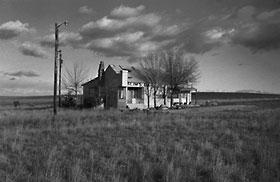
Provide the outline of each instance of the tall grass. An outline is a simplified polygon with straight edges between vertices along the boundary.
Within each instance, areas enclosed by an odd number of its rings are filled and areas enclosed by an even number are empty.
[[[103,182],[107,181],[118,182],[144,182],[219,181],[223,182],[238,181],[280,181],[280,140],[279,136],[280,130],[280,108],[271,110],[242,112],[233,111],[205,112],[196,111],[184,113],[180,112],[121,112],[116,110],[104,111],[60,111],[54,121],[51,111],[33,111],[17,112],[0,119],[0,181],[6,181],[79,182],[96,181]]]

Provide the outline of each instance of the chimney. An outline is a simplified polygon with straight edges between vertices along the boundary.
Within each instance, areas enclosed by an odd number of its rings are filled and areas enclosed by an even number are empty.
[[[128,70],[123,70],[121,71],[122,79],[122,86],[125,87],[127,86],[128,78]]]
[[[103,83],[104,77],[103,79],[104,75],[104,62],[102,61],[100,61],[99,65],[98,74],[98,78],[100,85],[103,85]]]

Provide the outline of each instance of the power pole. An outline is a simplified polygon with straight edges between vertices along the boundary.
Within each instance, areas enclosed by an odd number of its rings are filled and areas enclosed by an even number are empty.
[[[63,63],[61,50],[58,52],[60,53],[59,56],[59,64],[60,62],[59,67],[59,107],[62,107],[61,98],[61,75],[62,65]]]
[[[54,88],[53,105],[53,111],[55,116],[57,113],[56,103],[57,91],[57,62],[58,53],[59,39],[59,35],[58,37],[59,32],[59,28],[62,24],[63,25],[67,26],[68,24],[68,22],[66,21],[64,22],[59,24],[55,23],[55,50],[54,67]]]
[[[59,42],[58,37],[58,29],[59,27],[57,23],[55,23],[55,51],[54,66],[54,90],[53,105],[53,111],[55,116],[57,113],[56,103],[57,91],[57,62],[58,46]]]

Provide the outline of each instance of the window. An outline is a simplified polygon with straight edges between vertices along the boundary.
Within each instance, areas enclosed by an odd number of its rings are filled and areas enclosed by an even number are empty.
[[[134,92],[134,98],[136,98],[141,99],[142,97],[142,89],[136,89]]]
[[[143,89],[141,88],[136,88],[138,89],[134,89],[133,92],[133,98],[142,99],[143,97]]]
[[[142,99],[143,98],[142,94],[143,96],[143,88],[131,88],[127,91],[129,91],[129,94],[131,98]]]

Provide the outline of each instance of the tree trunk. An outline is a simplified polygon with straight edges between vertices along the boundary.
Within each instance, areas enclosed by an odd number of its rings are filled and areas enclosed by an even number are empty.
[[[166,107],[166,87],[165,85],[163,89],[164,91],[163,96],[164,100],[164,104]]]
[[[171,92],[170,103],[170,107],[174,106],[173,105],[173,94],[174,92],[172,88]]]
[[[76,87],[75,89],[75,107],[77,107],[77,99],[78,99],[77,97],[78,93],[77,95],[78,91]]]
[[[147,97],[147,107],[150,108],[150,96],[149,83],[146,88],[147,89],[146,93]]]
[[[147,94],[147,100],[148,104],[147,102],[147,107],[150,108],[150,96],[151,95]]]
[[[154,90],[154,94],[153,92],[154,100],[154,108],[156,108],[156,93],[157,93],[155,89]]]

